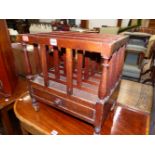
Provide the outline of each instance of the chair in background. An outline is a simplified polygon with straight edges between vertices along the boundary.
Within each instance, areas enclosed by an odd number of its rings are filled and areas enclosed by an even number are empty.
[[[132,79],[140,82],[142,77],[146,71],[145,69],[144,71],[145,66],[147,65],[149,69],[151,66],[147,64],[150,62],[151,62],[153,57],[152,57],[154,42],[155,44],[155,35],[152,35],[149,40],[148,43],[147,47],[145,47],[146,42],[143,40],[133,39],[129,40],[129,44],[127,45],[126,52],[126,57],[124,66],[123,71],[123,77],[126,78]]]
[[[142,83],[146,84],[144,83],[151,82],[152,86],[155,86],[155,43],[153,46],[152,44],[152,48],[151,51],[152,49],[151,57],[148,69],[146,69],[144,70],[143,68],[143,73],[142,71],[141,76],[145,75],[149,73],[151,75],[149,77],[144,79],[142,82]]]

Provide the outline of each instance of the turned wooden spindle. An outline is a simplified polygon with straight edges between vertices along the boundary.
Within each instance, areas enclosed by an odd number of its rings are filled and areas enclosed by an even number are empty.
[[[41,44],[40,47],[41,61],[42,70],[44,81],[44,85],[47,86],[48,86],[48,68],[47,55],[46,46]]]
[[[66,78],[67,82],[66,80],[67,84],[67,94],[71,95],[73,92],[73,73],[72,75],[73,71],[73,54],[71,49],[70,48],[66,48],[66,76],[67,80]]]
[[[95,118],[95,124],[94,122],[95,129],[94,127],[95,133],[93,134],[100,134],[101,129],[103,121],[103,116],[104,108],[104,104],[100,103],[102,102],[97,102],[95,106],[96,113]]]
[[[24,43],[22,44],[24,53],[25,66],[26,72],[27,75],[31,75],[32,73],[32,68],[31,67],[29,58],[27,48],[26,49],[27,45]]]
[[[99,87],[98,95],[100,99],[104,99],[107,95],[108,91],[109,92],[108,88],[109,90],[108,86],[108,82],[109,72],[109,65],[108,61],[110,61],[108,59],[104,59],[103,61],[102,68],[103,66],[101,78],[100,82]]]
[[[83,58],[83,52],[82,51],[78,51],[77,54],[77,86],[80,87],[81,87],[82,81],[82,72]]]
[[[54,70],[55,75],[55,79],[60,79],[60,75],[59,64],[59,53],[58,49],[55,48],[53,53],[53,57],[54,61],[53,59],[54,63],[54,67],[55,71]]]

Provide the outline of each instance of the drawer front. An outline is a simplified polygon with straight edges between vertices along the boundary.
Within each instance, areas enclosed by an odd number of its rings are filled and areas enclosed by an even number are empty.
[[[33,94],[32,94],[36,99],[46,103],[49,105],[53,106],[68,113],[70,113],[70,114],[87,121],[90,123],[93,123],[94,119],[95,110],[89,107],[83,105],[79,103],[78,103],[66,98],[62,98],[62,97],[56,95],[50,94],[50,92],[41,91],[41,90],[34,88],[33,89]]]

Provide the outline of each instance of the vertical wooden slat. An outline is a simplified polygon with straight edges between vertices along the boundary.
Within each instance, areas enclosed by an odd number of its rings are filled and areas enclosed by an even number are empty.
[[[84,80],[88,80],[89,76],[89,70],[90,62],[89,53],[87,51],[85,54],[85,61],[84,74]]]
[[[109,90],[108,86],[108,82],[109,72],[109,68],[108,59],[104,59],[103,62],[102,66],[103,64],[103,66],[101,78],[100,82],[99,87],[98,95],[100,99],[104,99],[104,98],[107,94],[109,92],[108,88]]]
[[[93,60],[91,62],[91,76],[93,76],[95,74],[96,70],[95,71],[96,67],[96,62],[97,61]]]
[[[46,57],[47,61],[46,59],[47,63],[47,69],[50,69],[51,67],[51,65],[50,60],[51,60],[50,56],[49,52],[50,54],[50,47],[48,45],[47,50],[45,47],[46,53]]]
[[[95,53],[90,53],[91,58],[90,62],[90,66],[91,68],[90,69],[91,73],[90,73],[92,77],[95,73],[96,71],[96,60],[97,54]]]
[[[72,60],[73,58],[72,64],[73,62],[73,72],[76,72],[77,66],[77,56],[78,50],[72,49],[73,56]]]
[[[96,59],[95,72],[98,73],[100,72],[100,65],[101,67],[100,61],[101,59],[100,54],[96,53],[95,52],[96,56]]]
[[[64,75],[66,75],[66,52],[64,52],[62,57],[64,62]]]
[[[60,75],[59,64],[59,53],[58,49],[54,49],[54,54],[53,52],[54,59],[54,63],[55,73],[55,77],[56,79],[60,79]]]
[[[80,87],[81,87],[82,79],[82,71],[83,59],[83,55],[82,51],[78,51],[77,54],[77,86]]]
[[[36,66],[36,70],[38,74],[39,73],[41,72],[41,67],[40,54],[38,48],[38,46],[36,45],[34,45],[34,54]]]
[[[41,59],[41,63],[42,69],[44,80],[44,85],[47,86],[48,86],[48,68],[47,57],[47,53],[45,45],[40,45],[40,49]]]
[[[26,48],[26,44],[22,44],[24,53],[25,66],[26,72],[27,75],[31,75],[32,73],[32,69],[30,63],[29,57],[28,56],[28,52]]]
[[[73,74],[73,54],[71,49],[70,48],[66,48],[66,71],[67,85],[67,92],[70,96],[73,92],[73,80],[72,82],[73,77],[72,72]]]

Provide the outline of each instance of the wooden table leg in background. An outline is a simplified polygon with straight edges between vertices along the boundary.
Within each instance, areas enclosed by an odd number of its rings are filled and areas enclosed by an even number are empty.
[[[0,110],[0,113],[2,122],[5,132],[5,134],[10,135],[12,135],[14,131],[13,132],[13,127],[9,117],[8,110],[10,110],[13,106],[13,102],[12,104]]]

